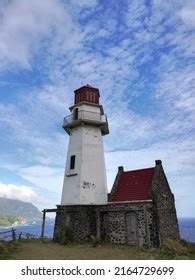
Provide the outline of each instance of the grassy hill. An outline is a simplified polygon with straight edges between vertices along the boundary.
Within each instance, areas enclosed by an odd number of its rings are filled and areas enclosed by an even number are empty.
[[[40,220],[42,217],[42,215],[40,211],[31,203],[23,202],[18,200],[5,198],[4,197],[0,197],[0,216],[4,216],[21,217],[29,221],[33,221]]]
[[[0,216],[0,227],[3,226],[1,227],[8,226],[14,226],[23,224],[27,221],[25,219],[21,217],[9,216]]]

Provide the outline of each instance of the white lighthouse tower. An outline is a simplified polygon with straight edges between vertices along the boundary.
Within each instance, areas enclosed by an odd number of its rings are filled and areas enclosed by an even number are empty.
[[[71,115],[64,118],[63,128],[68,134],[70,136],[69,141],[63,187],[61,202],[61,205],[78,205],[105,204],[107,201],[107,189],[103,141],[102,136],[109,134],[107,118],[104,113],[102,105],[99,104],[99,90],[88,85],[86,85],[74,91],[75,97],[74,105],[70,107]]]

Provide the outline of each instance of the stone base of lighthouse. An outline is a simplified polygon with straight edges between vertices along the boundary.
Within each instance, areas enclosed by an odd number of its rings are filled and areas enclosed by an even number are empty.
[[[56,218],[54,232],[54,240],[61,243],[65,243],[71,240],[78,241],[84,241],[90,239],[90,236],[96,236],[96,229],[97,231],[96,221],[97,217],[96,216],[96,209],[97,208],[92,205],[79,205],[61,206],[61,205],[57,207],[57,209]]]
[[[90,240],[96,238],[100,240],[107,240],[115,243],[135,245],[152,244],[158,244],[158,239],[153,213],[153,207],[152,202],[146,202],[113,203],[109,203],[104,205],[61,205],[57,206],[57,211],[54,232],[54,241],[61,243],[67,243],[70,241],[74,241],[78,242]],[[136,215],[137,222],[136,229],[136,235],[134,239],[129,238],[129,231],[128,218],[130,214]]]

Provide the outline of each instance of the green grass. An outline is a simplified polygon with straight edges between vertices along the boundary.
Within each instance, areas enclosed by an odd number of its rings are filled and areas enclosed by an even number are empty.
[[[14,243],[0,243],[0,259],[23,260],[77,260],[75,259],[84,260],[105,260],[118,259],[122,260],[133,259],[145,260],[150,259],[195,259],[195,244],[187,243],[189,242],[167,240],[164,245],[159,248],[154,247],[118,245],[109,243],[101,243],[97,244],[91,243],[73,244],[62,245],[49,240],[33,239],[35,240],[28,240],[18,241]]]
[[[18,242],[8,242],[0,241],[0,260],[11,259],[13,253],[16,252],[17,248],[18,248],[19,244]]]

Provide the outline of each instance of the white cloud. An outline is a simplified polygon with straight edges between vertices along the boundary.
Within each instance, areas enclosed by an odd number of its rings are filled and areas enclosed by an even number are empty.
[[[180,15],[183,21],[187,26],[191,27],[195,27],[195,4],[190,3],[192,4],[190,5],[185,6],[181,9],[180,14]]]
[[[193,173],[193,165],[195,162],[195,155],[193,149],[194,141],[190,140],[176,140],[174,141],[168,141],[170,142],[163,141],[156,143],[145,148],[120,151],[115,151],[106,153],[106,159],[109,177],[109,186],[112,186],[115,174],[116,174],[118,166],[123,165],[125,168],[125,170],[129,170],[145,168],[155,166],[155,159],[161,159],[165,168],[166,172],[169,174],[175,174],[176,172],[179,174],[186,174],[191,176]]]
[[[41,201],[41,199],[34,191],[31,187],[22,185],[20,186],[12,184],[8,184],[2,183],[0,181],[0,197],[2,197],[19,200],[25,202],[35,203],[35,204]]]
[[[145,16],[147,8],[146,7],[144,1],[140,0],[139,1],[135,0],[131,0],[127,1],[128,4],[127,11],[125,19],[125,23],[126,23],[128,27],[139,28],[142,26],[142,17]]]
[[[18,175],[19,175],[24,179],[34,184],[40,188],[45,190],[47,192],[51,192],[60,193],[62,188],[63,183],[64,169],[62,168],[58,168],[46,166],[39,165],[35,166],[21,168],[16,171]]]
[[[194,109],[194,103],[193,98],[195,91],[195,72],[192,67],[188,66],[186,67],[181,68],[183,69],[174,69],[170,71],[168,71],[162,74],[159,82],[156,86],[156,96],[162,100],[163,100],[164,105],[168,107],[177,108],[184,111],[188,112],[192,112]]]
[[[75,0],[71,0],[71,4],[75,5],[73,6],[84,7],[92,7],[96,5],[97,4],[97,0],[81,0],[79,1]]]
[[[69,36],[70,29],[73,34],[71,19],[68,13],[64,9],[61,1],[45,0],[40,1],[38,0],[29,1],[21,0],[20,1],[13,0],[6,3],[8,4],[0,3],[0,10],[1,19],[0,30],[0,68],[5,69],[11,65],[29,69],[31,66],[31,60],[33,56],[40,47],[41,40],[45,39],[52,35],[50,44],[54,44],[54,37],[59,43],[63,42],[58,38],[63,36],[63,31],[66,40],[67,33]],[[62,48],[66,49],[65,44]]]
[[[108,116],[109,125],[110,129],[110,135],[106,139],[106,150],[113,150],[117,149],[118,150],[122,149],[122,150],[135,147],[139,147],[141,143],[146,143],[147,139],[151,141],[155,136],[154,129],[157,123],[157,122],[150,117],[144,117],[139,114],[137,114],[129,109],[124,106],[126,105],[120,104],[113,104],[112,107],[107,108],[105,107],[105,111]],[[120,142],[119,139],[119,132],[120,134]]]

